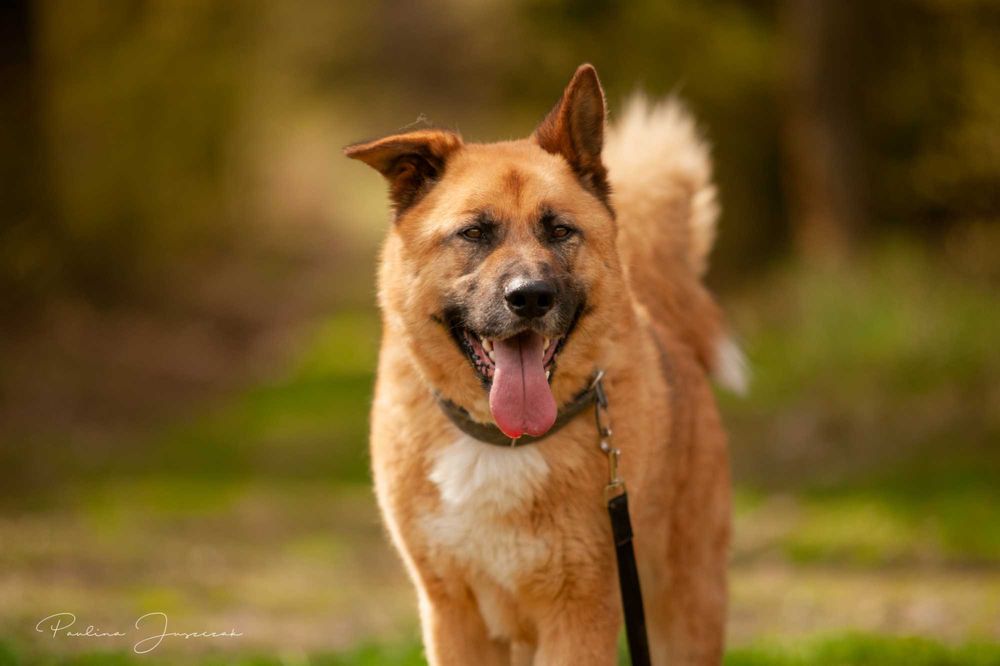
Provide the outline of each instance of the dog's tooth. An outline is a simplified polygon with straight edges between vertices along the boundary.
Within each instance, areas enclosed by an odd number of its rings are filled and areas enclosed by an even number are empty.
[[[544,337],[544,349],[546,352],[549,347],[551,342],[550,338],[546,337]]]
[[[548,380],[549,379],[551,374],[551,370],[547,370],[546,373],[546,380]]]
[[[488,338],[483,338],[481,342],[483,349],[488,353],[492,352],[493,348],[493,343]]]
[[[489,352],[488,350],[488,355],[491,360],[495,362],[496,360],[494,351],[490,350]]]

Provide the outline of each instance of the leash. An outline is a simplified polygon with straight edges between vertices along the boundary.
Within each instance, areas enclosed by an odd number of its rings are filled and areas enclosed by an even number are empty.
[[[613,432],[610,426],[609,405],[603,385],[603,371],[599,370],[592,385],[595,390],[595,419],[599,437],[601,451],[606,454],[608,459],[609,481],[603,490],[611,523],[625,623],[627,643],[632,666],[651,666],[640,582],[632,541],[633,536],[628,505],[628,498],[624,481],[619,474],[620,450],[612,445]]]

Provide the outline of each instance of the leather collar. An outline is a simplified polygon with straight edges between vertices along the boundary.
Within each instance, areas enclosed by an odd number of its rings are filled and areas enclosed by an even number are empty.
[[[517,447],[536,443],[556,433],[584,410],[593,405],[598,398],[598,390],[595,382],[599,375],[595,375],[594,379],[578,394],[558,412],[556,420],[550,430],[540,436],[525,435],[515,439],[506,435],[494,424],[475,421],[465,409],[435,393],[435,399],[441,409],[453,424],[466,434],[479,441],[493,445],[505,447]]]

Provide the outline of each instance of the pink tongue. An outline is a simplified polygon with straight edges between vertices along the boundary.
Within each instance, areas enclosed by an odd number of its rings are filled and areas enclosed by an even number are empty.
[[[490,395],[490,407],[495,422],[508,437],[516,438],[526,434],[540,437],[552,427],[556,417],[557,408],[546,377],[543,362],[543,337],[530,331],[501,341],[494,341],[495,369]]]

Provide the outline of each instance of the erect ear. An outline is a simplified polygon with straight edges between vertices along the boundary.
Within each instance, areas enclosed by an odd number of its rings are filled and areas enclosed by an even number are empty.
[[[420,200],[443,175],[447,158],[463,144],[458,134],[445,130],[427,129],[384,137],[373,141],[346,146],[343,154],[353,159],[361,160],[381,173],[390,184],[390,197],[397,215]]]
[[[603,145],[606,108],[604,94],[594,67],[588,63],[579,67],[564,91],[561,99],[537,128],[534,134],[535,140],[545,151],[563,156],[580,179],[582,183],[608,205],[610,190],[607,179],[607,172],[601,159]]]

